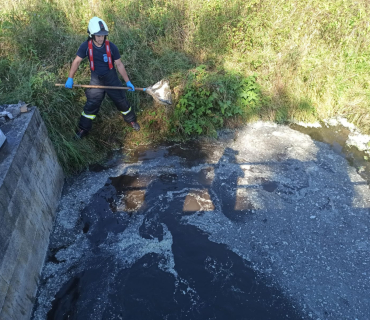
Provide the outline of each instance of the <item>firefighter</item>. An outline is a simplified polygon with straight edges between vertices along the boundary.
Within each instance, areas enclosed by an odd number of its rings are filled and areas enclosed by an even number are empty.
[[[87,31],[89,35],[87,41],[83,42],[79,48],[76,57],[72,63],[67,80],[65,84],[66,88],[72,89],[73,85],[73,78],[82,60],[87,56],[90,62],[91,76],[90,85],[111,86],[123,86],[117,75],[116,68],[130,89],[128,91],[136,91],[133,85],[130,81],[124,66],[120,59],[120,55],[117,47],[111,42],[107,40],[108,32],[108,28],[105,22],[101,19],[97,17],[93,17],[89,22]],[[113,89],[100,89],[92,88],[85,91],[87,100],[80,118],[76,134],[77,138],[82,138],[88,134],[92,127],[92,123],[99,111],[102,102],[106,94],[112,99],[118,109],[122,114],[124,119],[134,130],[139,131],[140,127],[136,120],[136,115],[130,106],[125,94],[125,90]],[[113,65],[114,62],[116,69]]]

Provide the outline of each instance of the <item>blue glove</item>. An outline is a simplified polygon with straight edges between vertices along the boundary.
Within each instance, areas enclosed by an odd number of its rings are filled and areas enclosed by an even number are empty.
[[[72,89],[73,85],[74,81],[73,83],[73,78],[68,78],[65,85],[66,88]]]
[[[135,89],[133,85],[129,80],[127,83],[126,81],[126,86],[130,88],[130,89],[127,90],[129,91],[135,91]]]

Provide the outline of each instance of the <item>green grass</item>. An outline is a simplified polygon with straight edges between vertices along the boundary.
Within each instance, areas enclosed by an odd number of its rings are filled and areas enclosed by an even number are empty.
[[[61,163],[67,173],[74,173],[104,158],[111,149],[124,145],[129,146],[167,139],[183,139],[201,134],[214,135],[217,129],[226,126],[237,126],[249,121],[263,119],[284,123],[295,120],[312,121],[338,115],[345,117],[370,134],[370,72],[370,5],[364,0],[297,1],[293,0],[167,0],[86,1],[54,0],[26,0],[14,2],[9,1],[0,8],[0,104],[22,101],[38,105]],[[118,47],[131,80],[137,87],[146,87],[164,78],[169,79],[173,90],[174,106],[169,108],[156,105],[150,96],[137,92],[127,94],[136,111],[143,130],[137,133],[128,128],[111,102],[105,99],[89,138],[77,142],[71,139],[85,101],[84,90],[56,88],[55,83],[64,83],[79,45],[85,40],[88,21],[94,15],[104,18],[110,29],[110,38]],[[75,83],[89,83],[89,69],[86,59],[81,65],[75,77]]]

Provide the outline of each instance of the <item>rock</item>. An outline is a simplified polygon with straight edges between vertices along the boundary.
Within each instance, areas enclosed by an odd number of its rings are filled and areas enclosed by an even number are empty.
[[[8,117],[11,119],[16,118],[20,113],[20,109],[18,105],[16,104],[14,105],[8,105],[7,109],[6,107],[6,112],[11,113],[12,117],[13,118]]]
[[[4,117],[6,117],[10,119],[13,119],[13,117],[12,113],[11,113],[7,111],[2,111],[4,112],[0,112],[0,117],[6,118]]]

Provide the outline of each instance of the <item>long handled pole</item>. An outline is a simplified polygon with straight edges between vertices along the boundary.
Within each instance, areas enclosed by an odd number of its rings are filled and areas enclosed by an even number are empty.
[[[165,105],[171,105],[172,103],[171,95],[171,91],[168,80],[162,80],[149,87],[145,88],[135,88],[136,91],[141,91],[145,92],[150,95],[159,103]],[[126,87],[111,86],[89,85],[82,85],[74,84],[73,87],[89,88],[108,89],[128,90],[132,88]],[[55,84],[55,86],[64,87],[64,84]]]
[[[89,88],[93,88],[110,89],[116,89],[127,90],[132,88],[126,87],[109,86],[91,85],[82,85],[74,84],[73,87]],[[146,91],[146,88],[139,88],[135,87],[135,90],[142,91]],[[62,84],[55,84],[55,86],[60,86],[64,87],[66,85]]]

